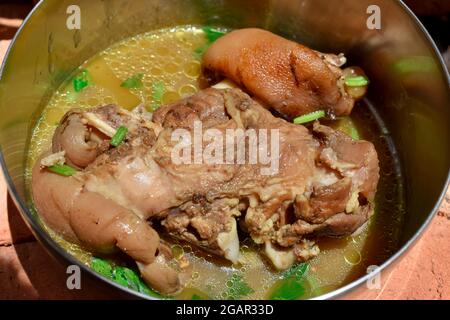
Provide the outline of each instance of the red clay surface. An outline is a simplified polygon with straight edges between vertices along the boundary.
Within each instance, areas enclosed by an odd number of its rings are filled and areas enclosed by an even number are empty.
[[[50,257],[36,240],[25,225],[7,191],[2,172],[0,172],[0,299],[112,299],[120,297],[106,289],[100,289],[97,282],[82,277],[82,290],[68,290],[66,286],[67,273],[64,267]],[[450,233],[450,189],[439,211],[439,212],[421,239],[401,262],[396,265],[395,269],[382,276],[386,280],[380,289],[368,291],[356,298],[363,299],[450,299]],[[9,44],[9,41],[0,41],[0,62]],[[20,21],[9,21],[14,24],[20,24]]]

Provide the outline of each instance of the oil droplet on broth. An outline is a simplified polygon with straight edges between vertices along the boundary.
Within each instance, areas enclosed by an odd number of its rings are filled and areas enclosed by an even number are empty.
[[[195,86],[191,85],[183,85],[179,90],[179,92],[178,92],[181,97],[184,97],[192,95],[197,92],[197,88]]]
[[[361,261],[361,256],[360,252],[356,250],[351,248],[351,249],[346,250],[344,254],[344,258],[347,263],[351,265],[358,265]]]
[[[177,73],[179,71],[179,67],[176,63],[170,62],[168,63],[164,66],[164,71],[165,71],[171,74]]]
[[[176,244],[171,247],[172,251],[172,254],[175,259],[179,259],[184,256],[184,251],[182,247],[180,245]]]
[[[153,76],[158,76],[162,75],[163,71],[159,68],[157,67],[153,67],[152,69],[151,67],[150,74]]]
[[[197,78],[200,74],[201,68],[200,62],[196,61],[190,61],[192,62],[188,62],[184,67],[184,73],[188,76],[193,78]]]
[[[168,91],[163,94],[162,101],[163,104],[168,104],[176,101],[180,99],[180,97],[178,93],[173,91]]]
[[[164,46],[160,46],[155,48],[156,53],[160,56],[166,56],[170,54],[170,51],[168,47]]]

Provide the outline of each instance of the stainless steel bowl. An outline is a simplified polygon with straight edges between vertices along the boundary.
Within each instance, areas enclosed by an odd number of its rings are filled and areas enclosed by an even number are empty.
[[[438,209],[449,181],[450,155],[450,107],[449,76],[432,40],[417,19],[402,2],[393,0],[224,0],[220,1],[204,0],[78,0],[82,19],[80,30],[70,30],[66,27],[67,9],[73,0],[47,0],[40,2],[28,17],[14,39],[4,61],[0,81],[0,128],[1,162],[10,192],[24,219],[39,241],[56,257],[65,263],[78,264],[76,260],[59,247],[41,227],[27,205],[29,197],[24,182],[24,171],[31,131],[51,94],[61,84],[65,76],[94,54],[120,40],[149,30],[185,24],[201,24],[239,28],[253,26],[267,29],[325,52],[345,52],[353,63],[363,67],[373,82],[368,98],[382,116],[397,148],[405,181],[407,212],[402,232],[400,249],[377,270],[381,272],[398,261],[421,235]],[[357,297],[365,288],[366,276],[320,298]],[[367,26],[367,8],[376,4],[381,10],[381,30],[370,30]],[[148,298],[102,278],[81,264],[82,270],[128,295]]]

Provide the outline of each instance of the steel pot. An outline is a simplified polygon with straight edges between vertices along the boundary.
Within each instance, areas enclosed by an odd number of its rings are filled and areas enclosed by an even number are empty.
[[[77,0],[81,15],[81,29],[71,29],[67,27],[68,9],[74,0],[46,0],[40,2],[28,16],[11,44],[3,64],[0,83],[0,159],[10,192],[24,219],[36,237],[53,255],[64,263],[79,264],[76,260],[57,245],[42,228],[27,205],[29,197],[24,182],[24,169],[31,131],[51,94],[64,81],[64,76],[97,52],[124,38],[154,29],[184,24],[201,24],[239,28],[253,26],[267,29],[325,52],[345,52],[352,62],[363,67],[373,82],[368,98],[382,116],[395,143],[404,176],[407,212],[399,250],[377,270],[382,274],[403,256],[424,231],[436,212],[449,182],[450,154],[450,107],[449,76],[434,43],[418,20],[402,2],[393,0],[223,0],[219,1],[205,0]],[[337,298],[364,297],[360,294],[367,291],[365,283],[369,276],[365,276],[342,288],[319,298]],[[81,265],[83,271],[131,297],[144,297],[107,280]],[[380,30],[371,18],[379,13]]]

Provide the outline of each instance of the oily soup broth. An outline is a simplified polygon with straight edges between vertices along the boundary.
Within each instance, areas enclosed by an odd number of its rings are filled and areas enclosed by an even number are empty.
[[[133,37],[116,44],[95,56],[82,65],[79,70],[87,70],[87,86],[78,91],[74,89],[72,77],[55,92],[42,113],[31,138],[27,171],[29,181],[31,169],[39,155],[50,148],[53,133],[63,115],[72,107],[87,108],[105,104],[116,104],[130,110],[143,102],[149,111],[162,104],[169,103],[199,91],[197,79],[200,74],[201,52],[208,42],[201,28],[187,26],[150,32]],[[351,124],[357,127],[360,137],[374,142],[380,159],[381,175],[376,201],[376,213],[367,226],[359,234],[343,239],[319,239],[321,254],[309,262],[310,267],[304,279],[304,294],[299,298],[308,298],[325,293],[340,287],[365,274],[368,266],[380,264],[388,258],[396,248],[404,209],[403,204],[402,181],[388,136],[381,134],[381,127],[367,106],[362,105],[355,108],[351,118],[327,124],[345,131]],[[273,291],[281,282],[281,273],[274,271],[250,240],[240,235],[242,259],[239,265],[234,266],[197,250],[184,243],[170,242],[175,256],[186,256],[194,268],[186,289],[176,297],[190,300],[193,296],[207,298],[229,298],[236,286],[236,282],[243,281],[251,288],[243,298],[256,299],[270,298]],[[47,229],[58,243],[85,264],[91,265],[92,254],[76,245],[68,243]],[[122,83],[128,79],[132,79],[131,85],[123,87]],[[115,257],[115,263],[126,263]],[[133,85],[133,81],[137,81],[139,86]]]

